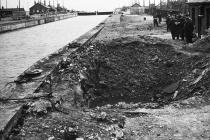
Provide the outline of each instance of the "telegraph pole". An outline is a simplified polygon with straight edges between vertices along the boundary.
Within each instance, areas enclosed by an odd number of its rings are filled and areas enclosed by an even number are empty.
[[[6,1],[6,10],[7,8],[7,0]]]
[[[162,6],[162,1],[160,0],[160,10]]]
[[[20,10],[20,0],[19,1],[19,12]]]
[[[169,0],[167,0],[167,8],[169,8]]]

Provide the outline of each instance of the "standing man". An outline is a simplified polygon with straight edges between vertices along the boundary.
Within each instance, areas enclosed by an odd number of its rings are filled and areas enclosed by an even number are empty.
[[[157,15],[154,15],[153,18],[154,27],[158,27],[158,20]]]
[[[170,21],[169,26],[170,32],[171,30],[172,39],[175,40],[177,36],[178,39],[177,34],[178,31],[177,30],[176,20],[174,16],[173,16]]]
[[[161,14],[158,14],[158,19],[160,25],[162,21],[162,17]]]
[[[166,19],[167,31],[168,33],[170,24],[171,19],[170,15],[167,15]]]
[[[182,15],[179,20],[180,20],[180,29],[181,27],[180,32],[180,36],[183,41],[184,39],[184,31],[185,19]]]
[[[184,26],[184,31],[187,44],[188,43],[192,43],[193,33],[194,28],[193,23],[190,17],[187,17],[186,20],[186,22]]]

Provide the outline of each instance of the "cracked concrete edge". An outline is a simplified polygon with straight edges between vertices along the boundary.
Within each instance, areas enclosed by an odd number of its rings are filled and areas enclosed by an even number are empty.
[[[6,140],[9,135],[9,132],[10,134],[12,128],[16,125],[19,119],[21,118],[22,114],[23,105],[19,105],[14,107],[8,108],[6,108],[5,111],[6,111],[5,115],[3,115],[5,118],[5,123],[2,124],[1,122],[0,131],[0,139],[2,140]]]
[[[13,112],[12,117],[10,113],[11,118],[5,117],[9,119],[7,120],[5,120],[4,124],[2,124],[0,131],[0,138],[1,140],[5,140],[8,138],[9,134],[14,126],[16,125],[18,121],[21,117],[22,115],[22,111],[23,105],[21,105],[16,108],[10,109],[4,112]],[[72,43],[78,43],[82,45],[80,46],[83,46],[87,44],[97,36],[101,31],[104,27],[104,25],[106,21],[109,17],[100,23],[95,27],[86,33],[82,35],[78,38],[71,42]],[[49,58],[50,55],[56,54],[63,51],[68,50],[68,44],[57,51],[36,62],[26,70],[26,71],[32,68],[39,62],[43,61],[44,60],[48,60],[45,58]],[[60,62],[59,63],[55,65],[55,66],[45,77],[38,85],[37,89],[40,88],[41,85],[45,80],[54,70],[59,64]],[[0,113],[0,121],[2,116],[3,116],[1,112]],[[8,116],[10,115],[5,113],[4,115],[8,115]],[[73,50],[76,51],[77,49]],[[24,70],[23,74],[25,72]]]

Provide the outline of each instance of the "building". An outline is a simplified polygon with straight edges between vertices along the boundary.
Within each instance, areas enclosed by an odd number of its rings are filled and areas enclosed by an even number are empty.
[[[114,14],[122,14],[122,8],[117,8],[114,10]]]
[[[130,7],[130,14],[133,15],[139,15],[145,13],[145,7],[140,6],[140,4],[136,3],[134,4]]]
[[[202,34],[204,33],[206,29],[210,28],[210,0],[190,0],[186,3],[189,5],[189,12],[193,22],[195,26],[195,29],[198,34]]]
[[[3,18],[7,18],[18,19],[25,18],[26,17],[26,13],[24,9],[25,8],[8,8],[6,9],[0,9],[0,17]]]
[[[40,14],[47,13],[49,12],[51,8],[49,6],[48,7],[44,1],[44,4],[40,2],[36,3],[35,1],[34,4],[30,9],[29,7],[30,15],[36,14]]]
[[[63,5],[63,7],[61,6],[59,5],[61,4],[57,4],[57,11],[60,13],[66,13],[67,11],[66,7],[65,9]]]
[[[57,12],[57,8],[51,5],[48,5],[49,9],[49,13],[55,14]]]

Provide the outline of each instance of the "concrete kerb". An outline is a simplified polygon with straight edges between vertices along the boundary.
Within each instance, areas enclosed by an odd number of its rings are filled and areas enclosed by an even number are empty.
[[[53,53],[38,61],[22,73],[19,77],[25,73],[26,71],[35,69],[40,63],[45,63],[46,61],[50,62],[50,58],[52,59],[55,59],[55,57],[53,57],[51,58],[51,56],[60,54],[59,60],[55,63],[53,63],[53,67],[49,70],[45,72],[43,78],[37,82],[34,82],[34,88],[33,86],[27,87],[27,85],[26,84],[25,88],[30,88],[26,90],[27,92],[25,96],[25,98],[28,94],[32,94],[34,93],[39,89],[42,84],[53,72],[59,65],[62,60],[73,52],[77,50],[79,48],[72,49],[71,48],[69,52],[68,44],[57,51]],[[14,107],[10,108],[10,106],[15,106],[15,104],[13,103],[11,103],[3,109],[0,108],[0,119],[1,123],[0,132],[0,139],[5,140],[9,135],[9,134],[14,126],[15,126],[22,115],[22,112],[23,104],[19,105],[16,106],[18,107]],[[104,27],[104,25],[106,21],[108,18],[107,18],[98,25],[89,31],[73,41],[70,43],[76,43],[80,44],[81,47],[91,42],[101,31]],[[54,62],[56,60],[51,60]],[[11,113],[8,112],[13,112]]]
[[[15,105],[7,106],[7,108],[4,108],[2,113],[2,110],[1,109],[0,115],[2,116],[6,116],[3,118],[4,117],[0,117],[1,124],[0,129],[1,129],[0,132],[0,138],[1,140],[5,140],[8,136],[11,130],[17,123],[19,119],[22,115],[22,111],[23,105],[21,104],[22,105],[17,104],[19,105]],[[5,120],[2,120],[3,119]]]

